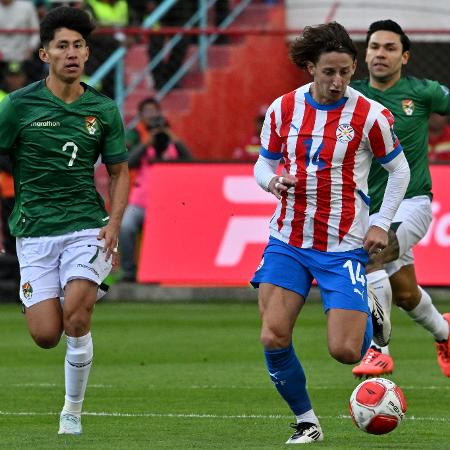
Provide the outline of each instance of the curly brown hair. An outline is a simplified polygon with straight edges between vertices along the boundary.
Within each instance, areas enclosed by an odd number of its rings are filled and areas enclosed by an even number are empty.
[[[336,52],[349,54],[355,62],[357,55],[357,50],[347,31],[343,26],[336,22],[330,22],[330,23],[313,26],[308,26],[303,30],[303,34],[293,42],[290,48],[289,56],[293,63],[302,69],[306,69],[309,62],[316,64],[319,58],[322,53]]]

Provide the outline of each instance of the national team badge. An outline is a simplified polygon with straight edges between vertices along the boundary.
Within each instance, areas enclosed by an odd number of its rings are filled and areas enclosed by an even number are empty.
[[[96,117],[92,116],[90,116],[85,118],[85,125],[90,135],[94,135],[96,133],[97,129],[97,121]]]
[[[22,291],[23,295],[27,300],[31,298],[32,296],[33,290],[31,285],[30,282],[25,282],[22,286]]]
[[[415,105],[413,101],[414,100],[408,99],[404,99],[406,100],[402,100],[402,108],[405,113],[407,116],[411,116],[413,113],[415,109]]]
[[[339,142],[346,143],[350,142],[354,137],[354,131],[353,127],[349,124],[340,124],[337,129],[336,132],[336,137]]]

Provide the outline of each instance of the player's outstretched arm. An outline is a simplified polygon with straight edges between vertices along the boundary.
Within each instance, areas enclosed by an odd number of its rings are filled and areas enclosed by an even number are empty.
[[[103,239],[105,240],[104,249],[106,252],[106,257],[107,261],[113,254],[113,264],[117,263],[116,258],[119,232],[123,214],[127,204],[128,199],[129,183],[128,164],[126,161],[122,163],[106,165],[111,178],[111,189],[110,198],[111,196],[109,223],[101,229],[98,238],[99,240]]]
[[[410,171],[408,162],[402,150],[395,158],[388,162],[382,164],[383,168],[389,172],[389,175],[383,199],[378,216],[377,217],[373,224],[381,228],[387,232],[389,229],[392,221],[403,199],[409,184],[410,176]]]

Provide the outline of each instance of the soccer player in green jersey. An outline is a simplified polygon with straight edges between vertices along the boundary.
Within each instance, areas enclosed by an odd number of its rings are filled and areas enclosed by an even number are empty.
[[[0,151],[9,153],[13,163],[16,203],[9,220],[11,231],[17,238],[17,250],[21,272],[20,296],[30,334],[38,346],[45,348],[55,348],[64,332],[67,339],[65,363],[65,401],[60,417],[59,434],[81,434],[81,410],[93,356],[93,345],[90,331],[92,314],[99,286],[115,262],[118,242],[119,229],[128,194],[128,165],[122,120],[114,102],[80,81],[89,53],[86,40],[94,27],[87,12],[74,8],[60,7],[52,10],[44,17],[40,29],[42,47],[39,51],[40,58],[49,66],[49,75],[44,79],[9,94],[0,105]],[[100,156],[107,167],[111,178],[111,204],[109,217],[94,184],[94,164]]]
[[[369,70],[369,79],[355,82],[351,85],[368,97],[380,102],[392,112],[395,118],[394,130],[402,145],[411,170],[411,177],[405,197],[394,218],[389,235],[389,245],[377,255],[371,258],[367,267],[367,278],[386,313],[390,314],[392,300],[416,322],[430,332],[435,339],[439,366],[445,376],[450,377],[450,350],[449,333],[450,313],[442,314],[435,308],[428,293],[417,284],[412,248],[425,235],[432,220],[431,199],[431,178],[428,163],[428,120],[431,113],[448,114],[450,105],[449,89],[435,81],[410,77],[401,75],[402,67],[407,64],[410,54],[410,40],[399,25],[391,20],[382,20],[371,24],[367,34],[366,62]],[[372,345],[359,365],[353,368],[355,376],[379,376],[393,371],[394,363],[387,346],[382,348]],[[377,162],[373,161],[368,181],[369,187],[371,221],[375,218],[379,210],[387,180],[385,172]]]

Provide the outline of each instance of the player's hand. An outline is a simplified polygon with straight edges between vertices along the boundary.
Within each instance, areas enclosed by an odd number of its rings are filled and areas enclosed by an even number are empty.
[[[104,242],[103,250],[105,254],[105,260],[107,261],[112,257],[112,263],[113,267],[117,266],[119,261],[118,256],[118,240],[119,228],[114,226],[114,225],[110,223],[101,229],[97,237],[98,240],[103,240]]]
[[[281,194],[286,191],[297,183],[298,179],[292,175],[287,174],[280,176],[274,176],[271,180],[268,186],[268,191],[275,195],[279,199],[281,199]]]
[[[363,240],[363,248],[367,251],[369,255],[372,255],[380,253],[386,247],[388,243],[388,233],[380,227],[376,226],[370,226]]]

